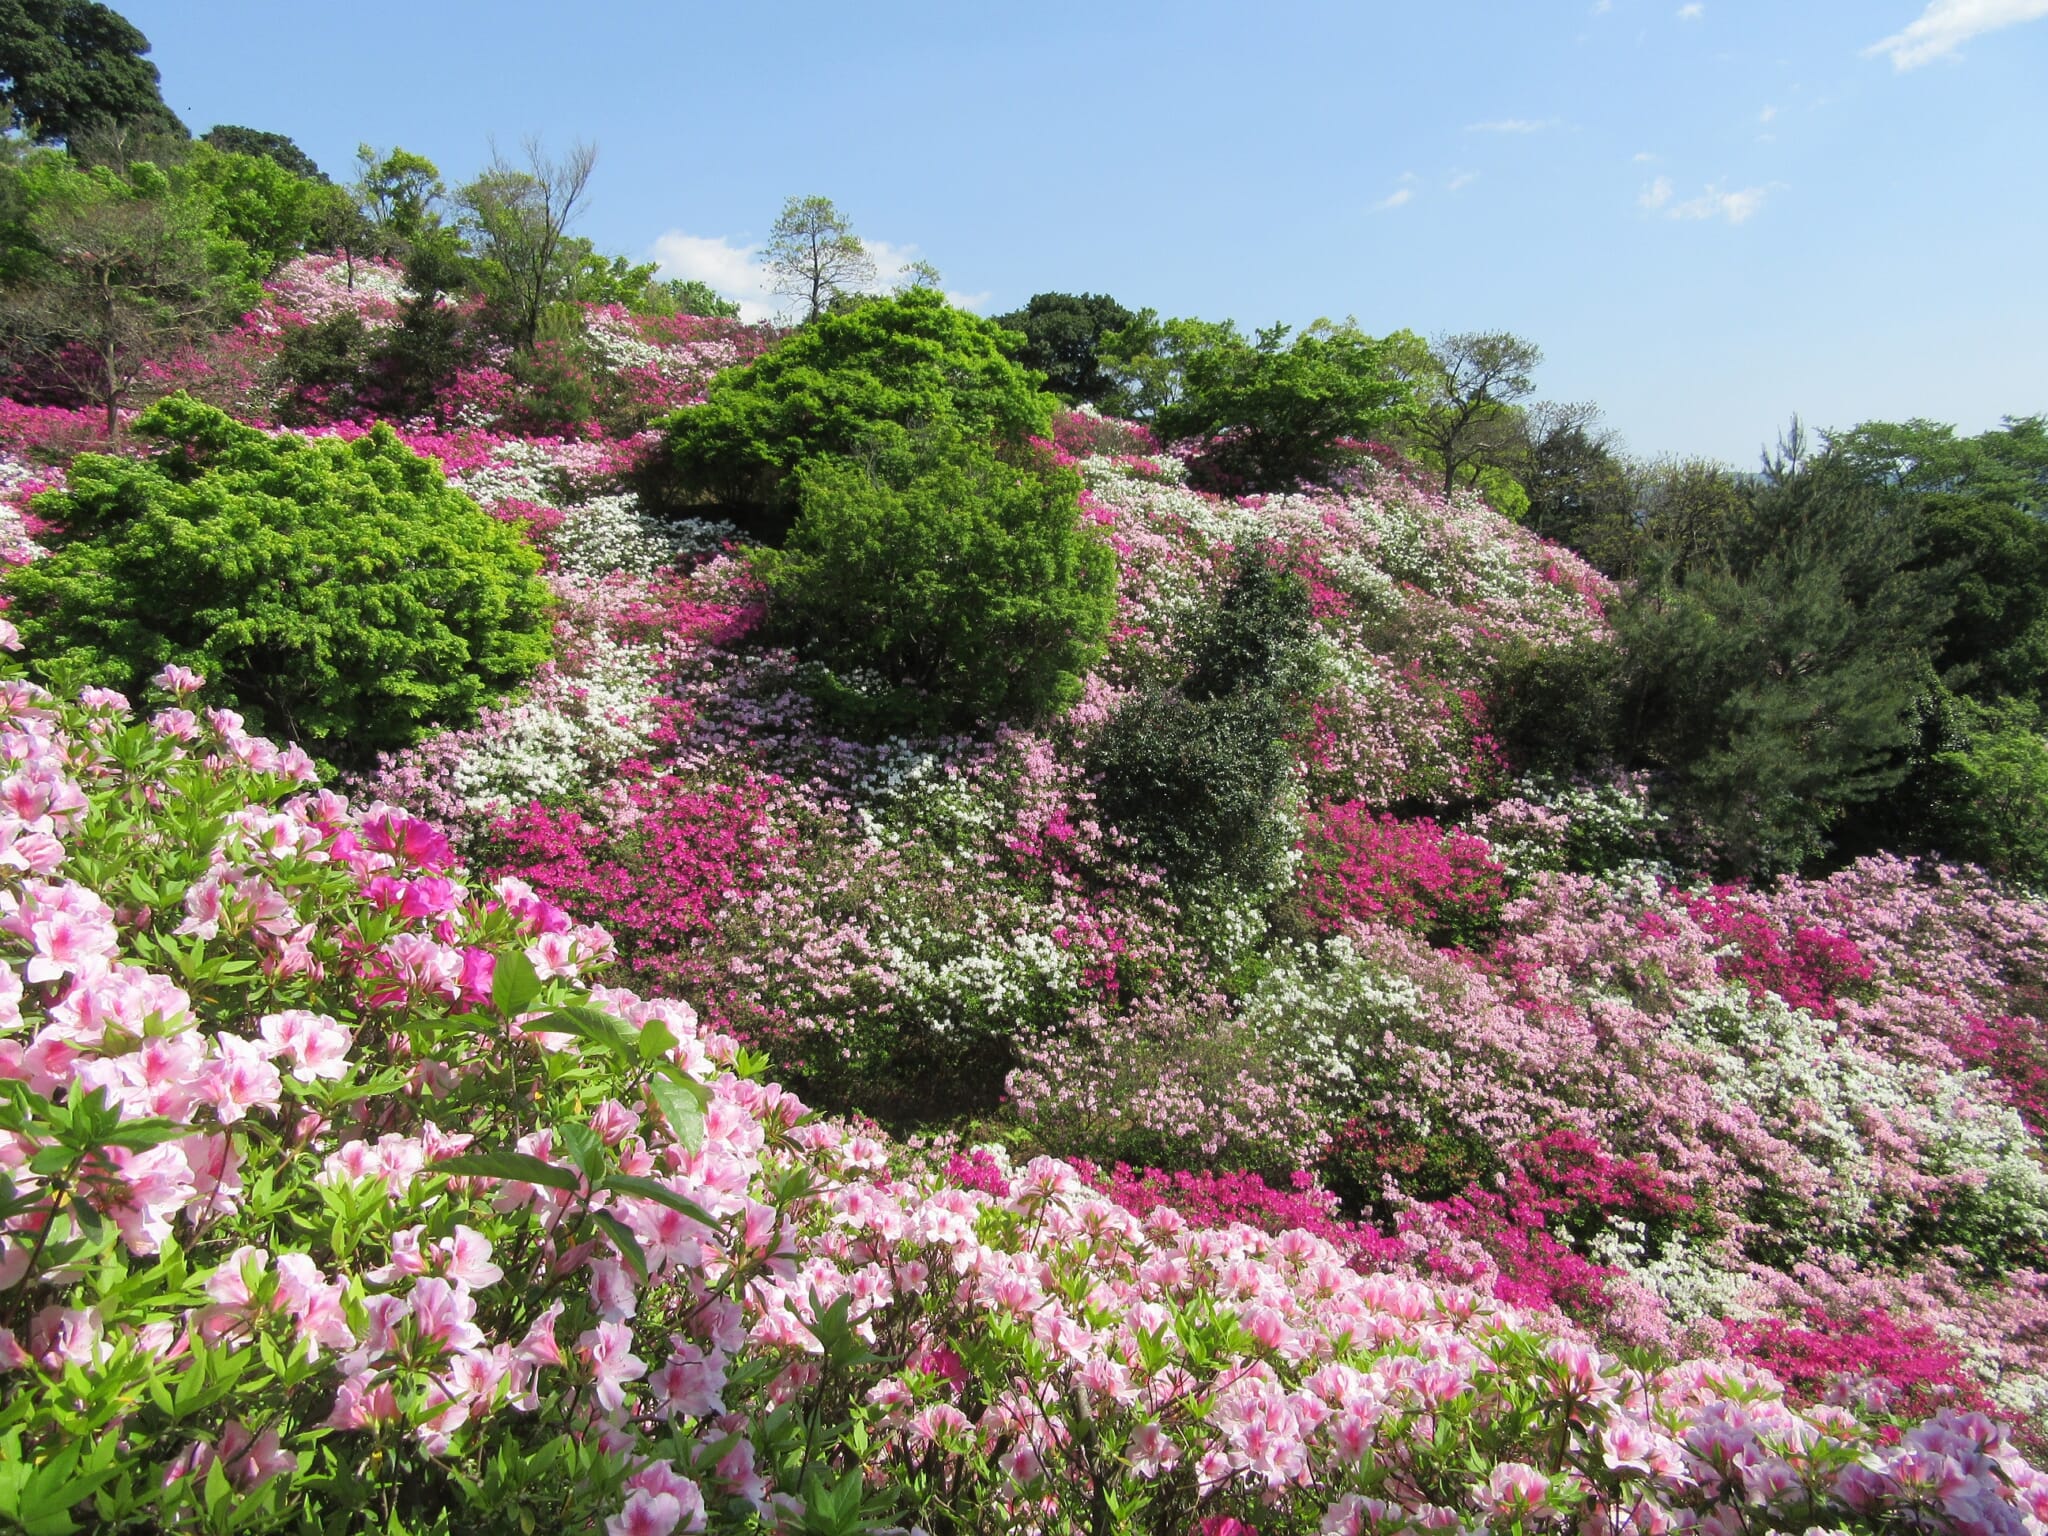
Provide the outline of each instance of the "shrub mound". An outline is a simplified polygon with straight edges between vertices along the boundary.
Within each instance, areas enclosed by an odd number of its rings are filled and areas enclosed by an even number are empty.
[[[466,723],[488,700],[531,675],[548,650],[548,593],[536,580],[540,560],[518,535],[445,483],[441,471],[382,425],[349,442],[268,435],[182,395],[153,405],[135,424],[158,448],[144,460],[85,454],[70,464],[67,489],[38,498],[37,515],[58,529],[46,556],[8,574],[11,615],[39,654],[78,681],[132,691],[168,662],[196,663],[213,679],[212,699],[323,755],[368,763],[377,751],[405,746],[431,726]]]

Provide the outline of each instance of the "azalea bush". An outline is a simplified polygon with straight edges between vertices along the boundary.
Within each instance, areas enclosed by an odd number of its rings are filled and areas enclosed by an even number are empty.
[[[166,670],[163,706],[142,722],[104,690],[71,705],[16,677],[0,686],[11,772],[5,798],[4,1227],[0,1227],[0,1513],[32,1530],[344,1528],[862,1531],[887,1526],[1177,1531],[1205,1519],[1317,1532],[1479,1520],[1675,1522],[1741,1504],[1752,1524],[1880,1529],[1917,1512],[2019,1532],[2048,1486],[1987,1417],[1945,1411],[1917,1426],[1839,1407],[1792,1409],[1768,1375],[1725,1362],[1650,1369],[1606,1356],[1536,1315],[1468,1287],[1357,1271],[1325,1236],[1192,1226],[1168,1204],[1136,1217],[1060,1162],[981,1159],[958,1176],[813,1116],[680,1002],[648,1001],[598,981],[610,941],[514,881],[473,884],[430,823],[314,788],[306,761],[178,702],[198,679]]]

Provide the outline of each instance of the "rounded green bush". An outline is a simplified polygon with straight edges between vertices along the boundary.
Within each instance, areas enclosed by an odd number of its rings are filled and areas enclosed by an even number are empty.
[[[138,431],[158,446],[148,459],[83,455],[71,466],[68,491],[37,498],[37,515],[56,524],[49,555],[6,576],[9,616],[56,676],[134,692],[168,662],[191,666],[211,679],[206,699],[244,712],[253,728],[286,737],[335,762],[358,763],[411,741],[429,727],[466,721],[489,699],[529,676],[549,652],[549,600],[536,554],[512,529],[490,517],[382,424],[355,441],[270,436],[182,395],[161,401],[139,418]]]
[[[1079,698],[1082,676],[1102,651],[1114,610],[1115,554],[1078,513],[1079,478],[1067,468],[1006,462],[984,443],[943,437],[874,464],[829,457],[810,461],[800,470],[801,510],[784,549],[757,549],[753,562],[767,590],[770,626],[814,666],[821,698],[841,718],[872,729],[934,731],[1044,718]]]

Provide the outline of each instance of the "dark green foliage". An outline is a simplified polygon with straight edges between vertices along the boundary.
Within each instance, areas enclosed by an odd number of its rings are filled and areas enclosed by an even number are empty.
[[[1015,337],[992,323],[952,307],[938,293],[917,289],[817,319],[750,366],[723,373],[712,383],[706,403],[669,418],[664,448],[642,489],[674,504],[717,503],[757,535],[779,535],[795,512],[797,466],[820,456],[902,451],[914,432],[932,428],[1013,446],[1048,431],[1054,403],[1008,355]]]
[[[1588,405],[1545,404],[1524,411],[1505,463],[1529,498],[1523,524],[1543,537],[1565,543],[1606,569],[1596,552],[1632,531],[1635,491],[1628,465],[1621,458],[1611,434],[1601,428],[1597,409]]]
[[[1282,812],[1294,762],[1287,738],[1297,723],[1294,700],[1314,687],[1312,623],[1307,586],[1255,553],[1239,557],[1216,609],[1189,645],[1189,671],[1179,687],[1142,693],[1119,709],[1092,748],[1090,767],[1099,780],[1098,798],[1106,817],[1178,880],[1195,883],[1224,877],[1255,886],[1267,879],[1292,839],[1292,826]]]
[[[268,158],[292,176],[327,185],[331,181],[310,157],[287,135],[235,125],[215,125],[200,140],[221,152]]]
[[[998,722],[1042,720],[1079,697],[1081,676],[1100,654],[1113,612],[1114,556],[1078,515],[1079,478],[1066,468],[1008,462],[979,440],[942,434],[867,463],[832,456],[810,460],[796,474],[802,508],[784,549],[757,550],[754,564],[768,592],[769,624],[812,664],[821,698],[838,717],[866,729],[936,732]]]
[[[1255,886],[1267,875],[1289,842],[1287,825],[1276,815],[1276,804],[1292,777],[1293,759],[1286,738],[1291,719],[1279,699],[1263,691],[1248,691],[1197,702],[1176,689],[1144,693],[1121,707],[1093,747],[1090,766],[1100,781],[1098,800],[1106,820],[1130,836],[1176,880],[1190,883],[1230,877]]]
[[[382,426],[354,442],[266,436],[182,395],[145,411],[137,427],[159,445],[155,456],[141,461],[85,454],[72,464],[68,490],[38,504],[65,531],[48,557],[9,573],[10,614],[37,655],[81,679],[139,694],[152,674],[170,661],[191,665],[210,677],[209,700],[244,711],[253,726],[343,762],[362,763],[434,726],[471,719],[479,706],[529,675],[548,653],[547,593],[535,578],[539,559],[507,526],[491,518]]]
[[[158,69],[144,58],[150,46],[146,36],[113,10],[95,0],[0,0],[0,104],[8,113],[8,125],[43,143],[65,142],[91,130],[128,129],[185,137],[185,128],[160,98]]]
[[[1951,427],[1920,420],[1900,424],[1867,423],[1830,439],[1831,451],[1905,511],[1917,513],[1925,530],[1924,566],[1953,572],[1954,612],[1940,635],[1938,658],[1946,679],[1957,691],[1981,698],[2016,697],[2048,705],[2048,421],[2037,417],[2008,419],[2003,427],[1969,438],[1959,438]]]
[[[1915,527],[1833,457],[1783,464],[1747,488],[1740,513],[1710,533],[1655,547],[1655,560],[1615,620],[1624,659],[1619,734],[1626,759],[1664,772],[1675,812],[1699,832],[1724,872],[1751,873],[1798,867],[1827,851],[1830,831],[1847,813],[1901,783],[1917,731],[1916,701],[1934,682],[1928,651],[1947,612],[1934,579],[1913,567],[1919,551]]]
[[[1508,645],[1496,666],[1488,696],[1487,724],[1513,764],[1520,770],[1566,779],[1607,765],[1616,754],[1619,728],[1620,655],[1609,642],[1588,640],[1566,647],[1541,647],[1528,644]]]
[[[1181,688],[1191,700],[1202,702],[1253,690],[1288,696],[1306,689],[1312,677],[1314,626],[1307,587],[1301,578],[1256,555],[1238,558],[1215,613],[1191,643],[1189,673]]]
[[[1958,739],[1933,756],[1923,784],[1939,840],[1935,848],[1946,857],[1977,865],[2036,890],[2048,889],[2048,740],[2044,740],[2042,712],[2029,700],[2006,699],[1988,705],[1959,700]]]
[[[1101,365],[1103,339],[1132,325],[1139,317],[1107,295],[1034,294],[1023,309],[996,318],[996,323],[1024,336],[1025,342],[1016,354],[1018,363],[1046,375],[1046,387],[1070,404],[1091,404],[1114,416],[1129,408],[1122,386]]]

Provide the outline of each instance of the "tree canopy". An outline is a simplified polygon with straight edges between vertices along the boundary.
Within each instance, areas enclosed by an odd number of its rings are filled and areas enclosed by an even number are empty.
[[[7,110],[9,126],[42,143],[67,142],[90,130],[128,126],[184,137],[185,127],[161,99],[158,69],[144,57],[151,47],[146,37],[120,14],[96,0],[0,0],[0,105]]]
[[[670,417],[652,486],[674,500],[718,503],[758,533],[773,534],[788,523],[798,497],[793,473],[804,461],[824,455],[853,456],[898,447],[919,431],[944,427],[966,437],[1017,445],[1048,430],[1054,402],[1010,356],[1013,333],[954,307],[929,289],[915,289],[820,318],[750,365],[723,373],[711,384],[705,403]]]
[[[995,322],[1025,337],[1016,355],[1018,362],[1045,375],[1047,388],[1070,404],[1089,404],[1115,415],[1129,407],[1123,389],[1114,376],[1103,367],[1102,352],[1105,339],[1137,322],[1138,315],[1107,295],[1046,292],[1033,295],[1023,309],[997,317]]]

